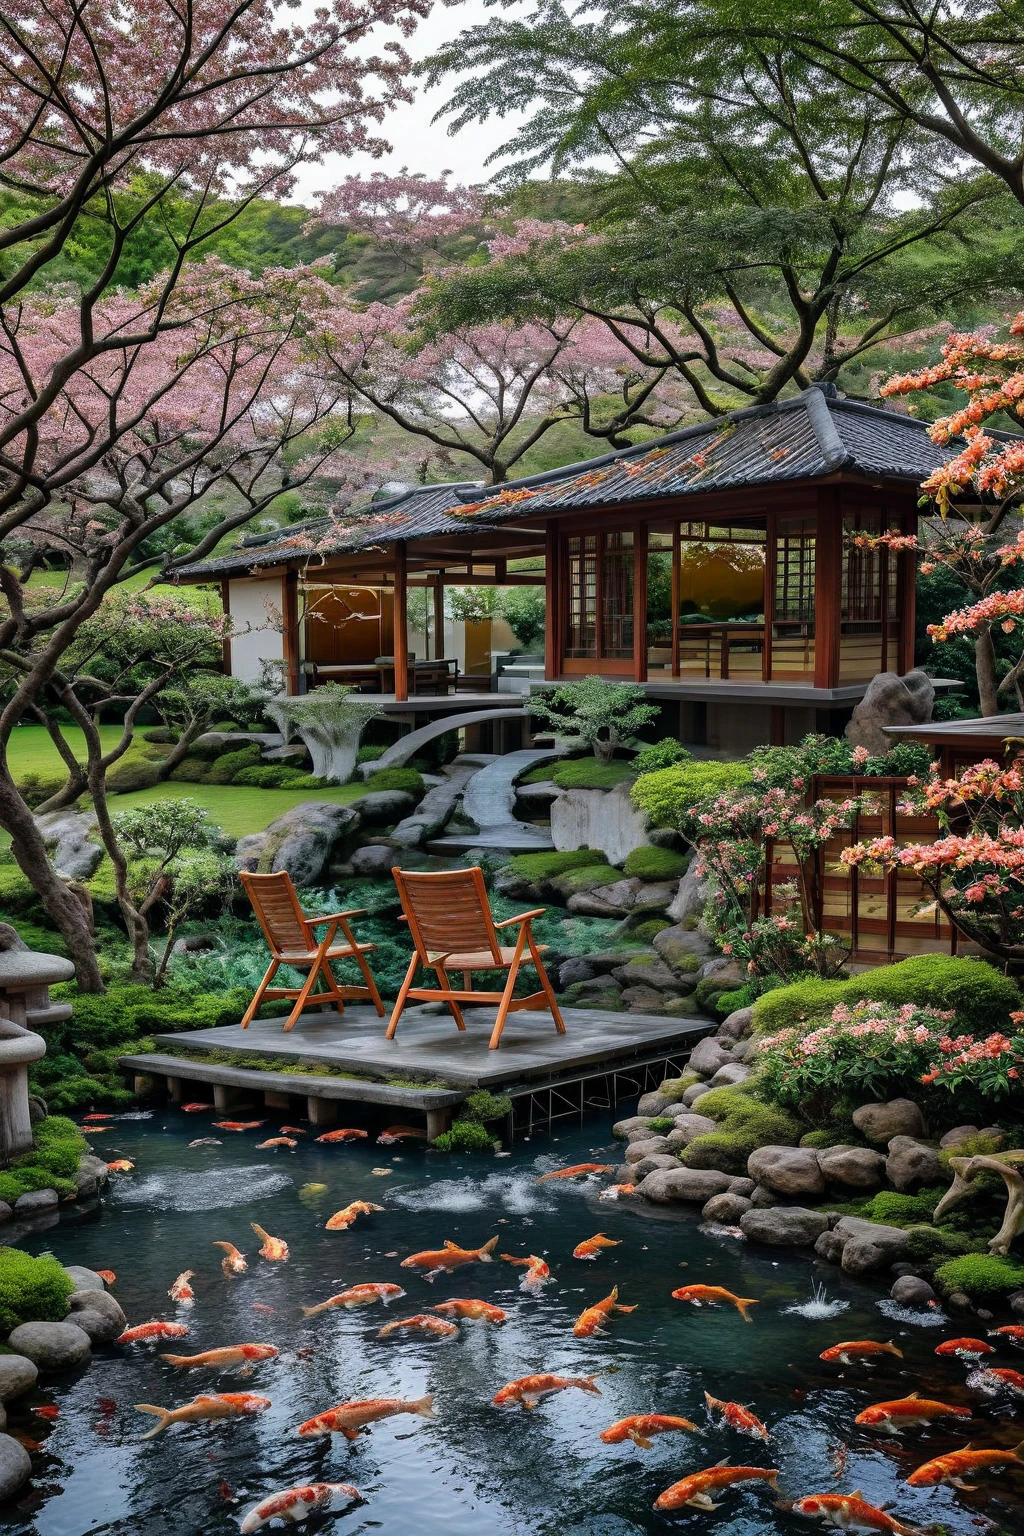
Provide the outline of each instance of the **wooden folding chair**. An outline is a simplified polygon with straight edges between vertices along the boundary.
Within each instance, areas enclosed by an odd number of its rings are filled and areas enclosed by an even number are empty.
[[[530,923],[546,909],[535,909],[494,924],[481,868],[423,874],[392,869],[415,950],[385,1035],[393,1039],[407,1000],[446,1002],[460,1031],[466,1026],[459,1003],[499,1003],[498,1013],[488,1045],[496,1050],[509,1012],[548,1007],[559,1033],[565,1033],[564,1023],[540,954],[548,946],[535,943]],[[508,971],[503,992],[481,991],[473,988],[471,972],[491,969]],[[534,965],[543,990],[521,998],[512,996],[521,966]],[[436,972],[439,987],[413,987],[413,981],[420,965]],[[505,947],[499,942],[498,931],[519,925],[515,945]],[[448,971],[463,972],[463,989],[453,989]]]
[[[386,1012],[364,954],[376,948],[375,944],[356,941],[348,920],[362,914],[360,909],[315,918],[302,912],[291,877],[285,872],[259,875],[241,871],[240,880],[250,900],[273,958],[240,1024],[246,1029],[265,999],[296,998],[295,1005],[284,1025],[285,1032],[291,1030],[307,1005],[332,1001],[340,1014],[344,1012],[344,999],[371,999],[380,1017]],[[331,960],[355,959],[365,980],[365,987],[340,985],[331,971]],[[271,988],[270,983],[282,964],[309,972],[302,988]],[[313,996],[313,987],[321,976],[328,990]],[[318,941],[313,930],[327,926],[323,938]],[[343,940],[335,942],[339,929]]]

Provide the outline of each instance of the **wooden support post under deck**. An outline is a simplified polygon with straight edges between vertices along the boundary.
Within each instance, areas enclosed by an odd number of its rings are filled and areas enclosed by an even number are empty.
[[[272,1109],[284,1111],[288,1110],[290,1106],[290,1098],[288,1094],[274,1091],[265,1091],[263,1096],[264,1100],[264,1104],[267,1109]]]
[[[444,588],[442,579],[440,575],[434,579],[433,590],[434,660],[442,659],[445,654],[444,615]]]
[[[170,1102],[174,1104],[179,1104],[183,1101],[184,1095],[184,1080],[179,1077],[168,1077],[166,1080],[167,1091]]]
[[[320,1127],[329,1127],[335,1125],[338,1119],[338,1107],[336,1101],[315,1098],[311,1096],[307,1098],[307,1117],[312,1125]]]
[[[394,567],[394,656],[395,698],[399,703],[408,699],[408,644],[407,577],[407,545],[403,540],[395,544]]]
[[[558,588],[560,578],[558,564],[558,547],[556,526],[552,521],[546,525],[545,540],[546,606],[545,615],[545,679],[557,678],[559,665],[560,606]]]
[[[449,1129],[451,1124],[451,1113],[448,1109],[427,1110],[427,1138],[431,1141]]]

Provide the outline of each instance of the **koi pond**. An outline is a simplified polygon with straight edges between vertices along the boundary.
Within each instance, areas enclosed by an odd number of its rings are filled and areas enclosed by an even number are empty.
[[[278,1122],[241,1134],[210,1128],[214,1116],[158,1108],[151,1117],[122,1119],[94,1145],[107,1157],[133,1160],[135,1171],[116,1176],[101,1211],[64,1222],[25,1245],[72,1263],[117,1272],[111,1289],[134,1326],[156,1318],[187,1323],[189,1337],[99,1350],[89,1368],[11,1404],[10,1428],[40,1441],[32,1481],[0,1520],[0,1531],[37,1536],[221,1536],[273,1492],[308,1482],[352,1483],[363,1502],[311,1517],[301,1530],[405,1536],[623,1536],[654,1532],[793,1533],[824,1528],[781,1507],[765,1482],[750,1482],[715,1493],[718,1511],[653,1512],[654,1499],[677,1479],[720,1462],[779,1469],[779,1500],[857,1491],[901,1521],[955,1533],[1024,1530],[1024,1469],[977,1476],[978,1491],[908,1488],[902,1480],[922,1462],[965,1445],[1009,1447],[1024,1439],[1022,1423],[1005,1404],[966,1387],[969,1365],[933,1353],[941,1340],[984,1327],[903,1310],[834,1270],[700,1228],[699,1217],[598,1199],[608,1178],[536,1183],[543,1171],[582,1161],[620,1162],[609,1119],[516,1146],[510,1156],[444,1157],[415,1145],[315,1144],[311,1127],[295,1150],[257,1151]],[[476,1263],[429,1282],[399,1262],[415,1250],[441,1248],[446,1238],[473,1249],[497,1234],[499,1253],[545,1257],[553,1279],[536,1297],[519,1288],[524,1271],[504,1262]],[[298,1438],[297,1425],[346,1399],[434,1397],[434,1417],[389,1417],[358,1438]],[[974,1423],[911,1430],[895,1438],[853,1426],[864,1406],[915,1391],[974,1409]],[[158,1421],[132,1404],[180,1405],[200,1392],[258,1392],[272,1401],[260,1416],[172,1427],[145,1440]],[[463,1322],[456,1337],[376,1336],[383,1325],[455,1297],[479,1297],[506,1310],[507,1323]],[[597,1376],[601,1396],[564,1390],[531,1411],[491,1403],[505,1382],[540,1372]],[[160,1359],[161,1350],[189,1354],[244,1342],[271,1343],[281,1355],[256,1364],[251,1376],[178,1368]],[[613,1421],[639,1412],[683,1415],[704,1433],[663,1433],[648,1450],[598,1438]],[[366,1281],[400,1283],[407,1295],[393,1302],[305,1317],[300,1309]],[[894,1340],[905,1357],[882,1356],[875,1368],[824,1364],[820,1351],[845,1339]],[[709,1422],[703,1393],[747,1405],[771,1430],[768,1444]],[[708,1283],[757,1300],[749,1325],[732,1306],[700,1309],[671,1298],[673,1288]],[[613,1313],[604,1334],[574,1338],[573,1322],[616,1284],[629,1313]],[[384,1206],[345,1231],[325,1231],[326,1218],[355,1199]],[[288,1242],[288,1262],[261,1259],[251,1221]],[[572,1247],[600,1231],[618,1242],[589,1263],[572,1258]],[[244,1274],[226,1276],[216,1242],[234,1243],[249,1260]],[[168,1298],[170,1284],[188,1268],[196,1300],[188,1309]],[[44,1404],[60,1410],[52,1423],[31,1412]],[[1022,1363],[1000,1343],[999,1364]],[[187,1146],[209,1136],[222,1144]]]

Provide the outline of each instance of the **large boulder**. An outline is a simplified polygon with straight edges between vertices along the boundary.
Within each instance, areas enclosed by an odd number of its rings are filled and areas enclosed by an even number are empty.
[[[675,924],[696,926],[712,891],[712,882],[707,875],[697,876],[697,862],[695,858],[678,883],[675,896],[667,909],[667,914]]]
[[[358,806],[362,822],[366,825],[390,825],[396,823],[413,810],[415,803],[415,797],[406,791],[396,790],[378,790],[366,794],[359,799]]]
[[[699,1098],[711,1091],[710,1084],[705,1082],[698,1082],[691,1085],[684,1093],[682,1099],[682,1104],[688,1108],[695,1104]]]
[[[856,1217],[842,1216],[835,1226],[832,1234],[843,1243],[841,1261],[844,1272],[855,1275],[870,1273],[886,1268],[906,1257],[909,1245],[909,1234],[902,1229]]]
[[[653,937],[652,945],[655,951],[675,974],[692,976],[710,953],[710,943],[697,929],[690,930],[676,924],[662,930]]]
[[[356,830],[360,820],[358,810],[352,806],[310,800],[293,807],[276,820],[264,831],[251,834],[239,839],[234,853],[238,867],[243,870],[272,872],[287,871],[298,888],[312,886],[320,882],[337,844]]]
[[[35,818],[51,861],[58,875],[68,880],[85,881],[92,877],[103,857],[102,845],[89,840],[96,827],[96,817],[92,812],[81,813],[68,809],[46,813]]]
[[[625,1160],[628,1164],[637,1163],[645,1157],[669,1151],[667,1138],[662,1135],[650,1134],[641,1140],[630,1140],[625,1153]]]
[[[112,1344],[127,1328],[126,1316],[114,1297],[103,1291],[75,1291],[70,1298],[70,1312],[68,1320],[87,1334],[92,1344]]]
[[[658,1117],[672,1112],[676,1107],[674,1101],[656,1090],[643,1094],[638,1101],[637,1108],[638,1116]]]
[[[931,1306],[937,1303],[936,1293],[925,1279],[917,1275],[907,1274],[898,1277],[891,1288],[890,1297],[903,1305],[919,1308]]]
[[[16,1201],[13,1209],[16,1216],[24,1218],[35,1217],[56,1210],[60,1200],[55,1189],[44,1189],[26,1191]]]
[[[680,1166],[674,1169],[656,1171],[648,1175],[638,1187],[638,1192],[654,1203],[692,1202],[703,1206],[715,1195],[726,1192],[732,1183],[730,1176],[715,1170],[698,1170]]]
[[[778,1146],[766,1146],[753,1151],[748,1160],[747,1170],[750,1177],[773,1192],[784,1195],[820,1195],[825,1193],[826,1183],[813,1148]]]
[[[84,1266],[74,1265],[64,1266],[65,1272],[73,1281],[75,1293],[94,1291],[102,1292],[106,1291],[105,1283],[98,1273]]]
[[[855,1126],[868,1140],[887,1145],[894,1136],[907,1136],[922,1137],[927,1135],[927,1128],[920,1107],[909,1099],[901,1098],[886,1102],[871,1102],[861,1105],[853,1112],[852,1119]]]
[[[828,1218],[823,1213],[797,1206],[779,1206],[765,1209],[750,1208],[741,1216],[739,1224],[747,1239],[771,1245],[787,1247],[812,1246],[828,1227]]]
[[[864,747],[871,755],[882,756],[891,749],[896,739],[885,735],[884,726],[917,725],[931,721],[935,697],[934,684],[925,672],[915,669],[901,677],[892,671],[875,674],[845,729],[845,735],[854,747]]]
[[[731,1054],[716,1037],[708,1036],[697,1042],[691,1052],[688,1063],[688,1069],[708,1077],[712,1076],[732,1059]]]
[[[886,1172],[889,1180],[898,1191],[905,1192],[922,1185],[930,1185],[943,1182],[944,1174],[937,1147],[920,1141],[910,1136],[900,1135],[892,1138],[888,1145],[888,1156],[886,1160]]]
[[[23,1355],[12,1353],[0,1355],[0,1402],[4,1403],[21,1396],[35,1386],[38,1378],[38,1367],[32,1360]]]
[[[726,1042],[739,1042],[749,1035],[752,1026],[753,1014],[753,1008],[749,1006],[735,1010],[727,1016],[716,1032],[716,1038]]]
[[[31,1459],[27,1450],[17,1439],[5,1433],[0,1433],[0,1502],[9,1499],[30,1477],[32,1469]]]
[[[739,1224],[743,1215],[751,1209],[751,1200],[746,1196],[728,1191],[711,1198],[704,1206],[701,1213],[703,1220],[717,1225],[734,1226]]]
[[[572,957],[562,963],[558,972],[558,978],[559,988],[564,989],[578,982],[593,980],[596,974],[594,969],[588,961],[581,957]]]
[[[817,1160],[822,1173],[829,1184],[851,1189],[878,1189],[885,1180],[886,1162],[884,1155],[871,1149],[845,1145],[836,1145],[831,1147],[817,1150]]]
[[[349,862],[354,876],[373,879],[387,880],[391,876],[391,871],[400,861],[395,849],[385,844],[369,844],[355,850]]]
[[[576,789],[566,791],[552,802],[550,814],[551,838],[556,850],[596,849],[604,852],[611,863],[621,865],[632,850],[647,845],[646,816],[631,804],[631,784],[627,781],[608,791]]]
[[[630,961],[613,972],[614,976],[624,988],[644,986],[663,992],[675,995],[690,989],[680,985],[675,975],[664,961],[656,956],[648,955]]]
[[[674,1130],[668,1133],[668,1144],[673,1150],[684,1147],[699,1136],[713,1132],[717,1129],[717,1122],[710,1117],[699,1113],[684,1113],[675,1117]]]
[[[713,1076],[710,1080],[710,1087],[717,1088],[731,1086],[736,1086],[748,1080],[752,1074],[752,1068],[736,1060],[725,1063]]]
[[[650,1174],[657,1170],[674,1169],[679,1167],[678,1158],[674,1155],[666,1152],[646,1155],[639,1162],[631,1163],[627,1162],[629,1177],[627,1181],[636,1184],[640,1183]]]
[[[939,1141],[939,1149],[953,1151],[960,1147],[966,1141],[972,1139],[980,1134],[980,1128],[972,1124],[966,1124],[954,1128],[944,1134]]]
[[[644,884],[637,878],[624,878],[609,882],[588,891],[578,891],[568,899],[567,910],[578,915],[620,918],[631,911]]]
[[[615,1123],[612,1128],[612,1135],[617,1138],[625,1140],[630,1139],[632,1133],[638,1131],[648,1131],[648,1117],[639,1115],[628,1117]]]
[[[22,1323],[11,1332],[8,1341],[12,1348],[36,1364],[41,1371],[52,1372],[72,1369],[87,1362],[92,1354],[89,1335],[72,1322],[40,1322]]]

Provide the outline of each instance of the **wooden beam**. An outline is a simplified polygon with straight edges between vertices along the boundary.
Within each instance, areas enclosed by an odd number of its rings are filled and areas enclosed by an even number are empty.
[[[289,569],[284,576],[282,598],[283,632],[283,649],[287,692],[291,695],[298,695],[300,682],[298,592],[298,573]]]
[[[545,622],[545,678],[552,679],[558,676],[559,648],[558,640],[560,619],[559,612],[559,576],[557,530],[553,521],[546,525],[545,544],[545,571],[546,593]]]
[[[403,541],[395,544],[394,591],[394,637],[395,701],[406,701],[408,697],[408,629],[407,546]]]
[[[231,676],[231,647],[230,626],[226,624],[222,639],[222,665],[225,676]],[[220,582],[220,592],[223,612],[226,621],[230,619],[230,584],[227,579]]]
[[[639,523],[634,535],[634,666],[633,673],[636,683],[647,682],[647,614],[648,592],[648,540],[646,523]]]
[[[831,688],[838,686],[840,645],[842,587],[842,509],[841,494],[838,487],[823,487],[819,489],[816,523],[815,581],[815,660],[814,683],[816,687]]]
[[[444,616],[445,609],[443,577],[437,576],[433,583],[434,660],[444,657],[445,651]]]

